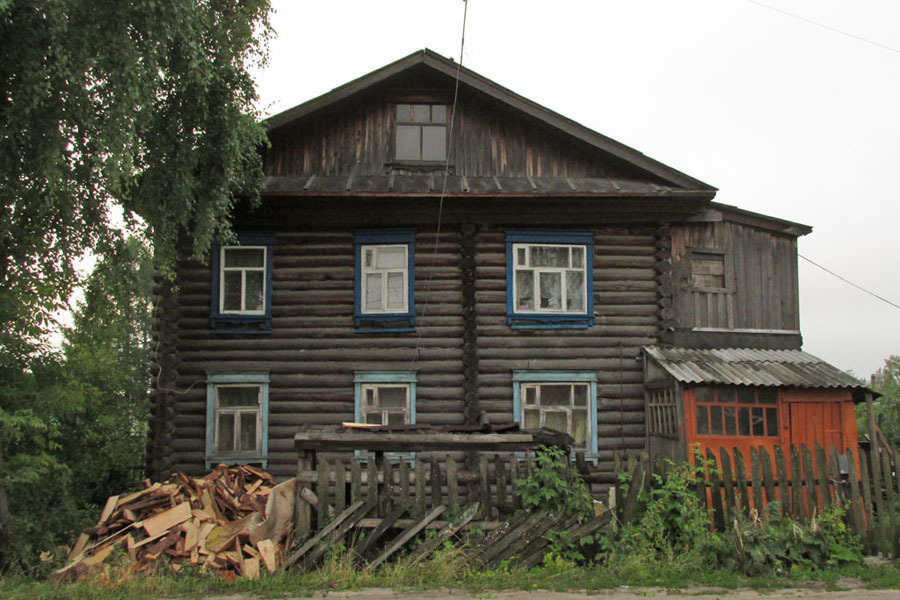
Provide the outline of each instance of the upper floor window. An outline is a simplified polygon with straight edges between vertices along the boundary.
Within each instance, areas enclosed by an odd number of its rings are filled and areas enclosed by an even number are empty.
[[[235,242],[227,244],[214,244],[212,252],[211,319],[213,325],[224,324],[263,324],[268,327],[271,317],[271,271],[273,238],[272,234],[256,234],[244,233],[235,235]]]
[[[395,159],[399,161],[445,161],[447,157],[447,106],[440,104],[397,104],[396,112]]]
[[[252,462],[265,464],[267,456],[268,395],[269,375],[265,372],[223,373],[210,374],[207,379],[206,468],[217,462],[236,464]]]
[[[355,234],[355,321],[356,327],[375,331],[409,329],[414,326],[414,230],[383,230],[362,232]]]
[[[591,325],[593,314],[592,273],[592,237],[590,232],[541,232],[507,231],[508,302],[508,321],[514,326],[521,326],[530,321],[558,327],[586,327]]]
[[[537,429],[545,427],[569,434],[575,439],[573,448],[595,454],[597,450],[596,422],[597,418],[597,375],[591,372],[545,371],[513,371],[515,420],[525,429]]]
[[[777,437],[779,433],[779,420],[776,389],[768,388],[736,387],[699,387],[694,389],[697,434],[706,436]]]
[[[690,272],[691,288],[700,291],[728,291],[731,287],[732,276],[729,270],[725,252],[721,250],[705,248],[691,248],[690,253]]]

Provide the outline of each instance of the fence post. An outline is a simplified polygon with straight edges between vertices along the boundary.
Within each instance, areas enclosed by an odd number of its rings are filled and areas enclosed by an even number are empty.
[[[766,493],[766,504],[770,511],[773,511],[772,506],[777,507],[778,514],[782,514],[783,506],[779,503],[775,493],[775,481],[773,475],[771,458],[767,448],[763,446],[759,446],[758,451],[759,458],[761,463],[763,480]]]
[[[783,449],[779,446],[775,446],[774,452],[778,481],[779,493],[782,515],[792,515],[791,495],[788,480],[785,455]]]

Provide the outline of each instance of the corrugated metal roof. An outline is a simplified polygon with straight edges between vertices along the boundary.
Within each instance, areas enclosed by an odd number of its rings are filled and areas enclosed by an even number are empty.
[[[851,375],[812,355],[799,350],[774,350],[739,348],[707,349],[693,349],[670,347],[648,346],[643,349],[648,356],[680,382],[690,384],[713,384],[813,388],[838,388],[863,390],[867,387]]]

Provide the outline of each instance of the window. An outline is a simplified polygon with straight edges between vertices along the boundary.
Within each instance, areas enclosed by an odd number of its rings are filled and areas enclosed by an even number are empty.
[[[525,430],[546,427],[567,433],[575,439],[574,448],[596,456],[597,448],[597,379],[595,373],[558,371],[514,371],[513,377],[514,389],[514,418]]]
[[[728,291],[731,287],[732,277],[728,267],[725,251],[705,248],[703,249],[690,249],[690,276],[692,289],[702,291]]]
[[[768,388],[732,387],[697,387],[695,393],[697,434],[711,436],[776,437],[780,435],[778,425],[779,421],[776,390]]]
[[[267,332],[271,321],[271,272],[273,236],[269,234],[237,234],[235,244],[214,244],[212,252],[211,322],[214,327],[225,325],[263,325]],[[258,333],[259,329],[246,328],[241,330],[229,330],[228,333]]]
[[[396,112],[395,158],[399,161],[445,161],[447,157],[447,106],[439,104],[397,104]]]
[[[414,230],[391,230],[376,232],[359,232],[355,237],[356,284],[355,289],[355,323],[357,328],[364,331],[409,331],[414,325],[414,287],[413,283],[414,245]]]
[[[507,232],[507,272],[508,322],[514,327],[532,328],[551,327],[589,327],[593,321],[592,236],[590,232],[533,232],[514,230]]]
[[[269,373],[221,373],[207,375],[206,467],[221,462],[233,464],[260,463],[265,467],[267,460],[268,397]]]
[[[416,371],[358,371],[354,373],[355,395],[355,422],[377,425],[400,425],[416,423]],[[401,454],[385,453],[390,458],[398,459]],[[365,457],[367,453],[358,451],[356,456]]]

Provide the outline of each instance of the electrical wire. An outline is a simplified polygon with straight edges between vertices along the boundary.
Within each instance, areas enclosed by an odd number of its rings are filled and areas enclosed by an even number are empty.
[[[804,260],[844,282],[885,303],[896,308],[900,309],[900,305],[888,300],[881,296],[849,280],[821,265],[798,253],[798,256]]]
[[[802,21],[841,35],[896,53],[900,53],[900,49],[885,45],[866,38],[825,24],[802,16],[755,0],[744,0],[747,2]]]

